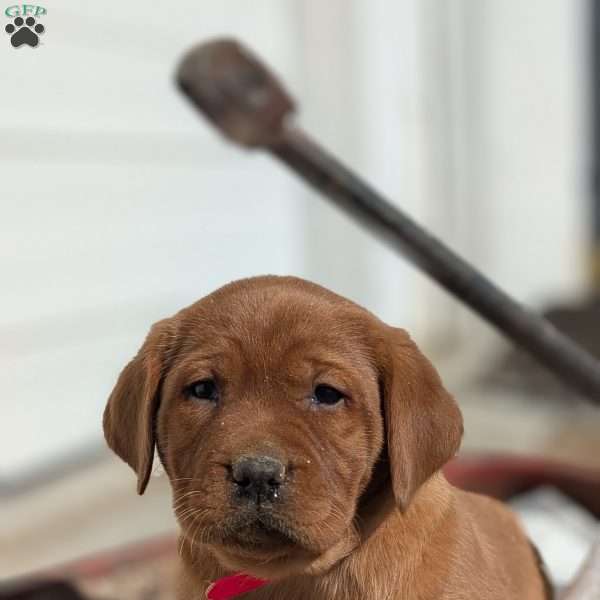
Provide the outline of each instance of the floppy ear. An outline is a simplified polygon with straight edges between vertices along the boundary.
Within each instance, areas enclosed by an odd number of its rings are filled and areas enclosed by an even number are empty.
[[[137,354],[122,371],[110,396],[104,412],[103,421],[104,435],[109,446],[117,455],[131,466],[138,476],[137,492],[141,495],[145,490],[151,473],[155,446],[154,420],[160,403],[159,390],[163,369],[162,350],[165,346],[161,342],[167,319],[154,325]]]
[[[437,372],[404,330],[385,326],[385,345],[382,378],[383,404],[392,487],[395,499],[401,510],[405,511],[418,488],[456,454],[459,447],[463,432],[462,415],[452,396],[445,390]]]

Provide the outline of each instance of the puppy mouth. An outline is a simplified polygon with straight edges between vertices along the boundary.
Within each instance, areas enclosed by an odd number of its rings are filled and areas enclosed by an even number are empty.
[[[243,550],[256,551],[282,552],[303,546],[300,536],[282,520],[268,513],[263,514],[259,513],[242,519],[237,519],[226,527],[227,532],[222,539],[222,545],[227,546],[234,546]]]

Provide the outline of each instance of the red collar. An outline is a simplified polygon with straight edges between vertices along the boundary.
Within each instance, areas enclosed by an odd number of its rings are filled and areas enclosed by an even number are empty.
[[[266,580],[258,579],[244,573],[237,573],[232,575],[221,578],[211,584],[207,590],[206,597],[209,600],[229,600],[239,595],[263,586],[269,582]]]

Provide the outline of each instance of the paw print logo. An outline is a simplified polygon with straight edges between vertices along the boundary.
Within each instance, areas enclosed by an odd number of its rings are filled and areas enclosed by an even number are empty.
[[[24,44],[28,45],[31,47],[36,47],[39,42],[39,34],[42,34],[46,30],[42,24],[36,24],[36,20],[30,16],[25,20],[21,17],[16,17],[12,23],[6,25],[5,30],[7,34],[11,35],[10,39],[12,46],[16,48]]]

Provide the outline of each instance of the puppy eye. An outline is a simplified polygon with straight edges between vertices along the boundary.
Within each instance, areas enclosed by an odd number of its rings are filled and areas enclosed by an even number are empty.
[[[193,398],[205,400],[209,400],[215,403],[218,399],[218,392],[216,384],[212,379],[205,379],[194,383],[188,388],[188,395]]]
[[[316,387],[313,393],[312,400],[317,404],[332,406],[340,402],[345,396],[338,390],[328,385],[321,384]]]

